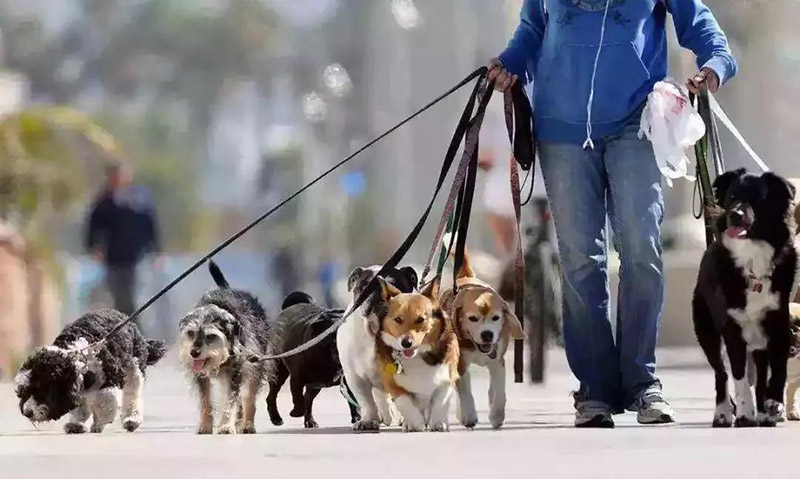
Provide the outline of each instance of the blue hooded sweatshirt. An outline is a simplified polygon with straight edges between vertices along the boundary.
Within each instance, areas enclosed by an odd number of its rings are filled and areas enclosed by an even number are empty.
[[[725,36],[710,10],[699,0],[525,0],[521,13],[521,21],[500,59],[506,69],[519,76],[520,81],[534,82],[533,108],[538,139],[545,142],[589,144],[588,138],[595,140],[619,132],[627,124],[635,120],[655,83],[665,78],[667,71],[666,19],[668,11],[672,15],[680,45],[694,51],[699,66],[712,68],[723,83],[735,75],[738,68]]]

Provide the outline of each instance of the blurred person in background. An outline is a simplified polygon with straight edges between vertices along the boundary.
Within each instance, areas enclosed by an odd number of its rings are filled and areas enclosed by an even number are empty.
[[[674,422],[674,412],[663,396],[661,384],[655,373],[655,349],[664,296],[664,285],[660,226],[664,213],[661,178],[650,143],[637,137],[644,104],[655,83],[667,75],[666,14],[671,13],[680,44],[696,53],[699,72],[687,82],[695,90],[704,82],[712,92],[738,72],[726,38],[710,10],[699,0],[670,0],[626,2],[619,0],[524,0],[521,21],[505,50],[489,63],[489,76],[502,91],[519,81],[534,82],[533,107],[541,167],[557,233],[562,266],[564,339],[569,366],[581,385],[574,394],[576,427],[614,427],[612,414],[636,410],[639,423],[647,424]],[[609,319],[607,215],[610,219],[620,246],[620,281],[615,337]]]
[[[128,165],[121,163],[114,163],[108,167],[105,187],[91,206],[86,225],[86,249],[96,260],[104,265],[106,270],[106,286],[112,298],[114,308],[126,314],[130,314],[136,309],[135,300],[137,278],[136,273],[137,266],[147,254],[160,252],[159,233],[155,208],[150,192],[145,187],[134,185],[132,171]],[[160,270],[161,259],[157,256],[154,263],[155,270]]]

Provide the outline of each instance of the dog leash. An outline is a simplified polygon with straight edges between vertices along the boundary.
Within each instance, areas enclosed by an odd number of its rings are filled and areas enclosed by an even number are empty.
[[[356,310],[378,289],[378,277],[384,277],[390,270],[394,269],[405,256],[418,237],[426,222],[454,160],[456,153],[470,126],[474,125],[476,118],[482,118],[486,106],[485,102],[480,103],[474,117],[472,115],[476,100],[488,71],[486,67],[482,67],[469,77],[478,79],[458,123],[446,155],[432,196],[424,212],[412,230],[395,252],[370,281],[356,299],[345,311],[341,318],[327,329],[307,342],[291,350],[275,355],[262,355],[249,351],[252,362],[259,362],[280,359],[301,353],[315,346],[337,330],[349,317]],[[494,87],[493,81],[485,88],[490,89]]]
[[[79,351],[94,350],[102,346],[107,340],[140,315],[155,302],[208,260],[311,187],[369,148],[474,80],[478,79],[467,106],[473,106],[479,85],[486,77],[488,67],[482,66],[471,73],[452,87],[398,123],[368,142],[351,154],[331,167],[221,243],[165,286],[124,320],[119,323],[100,339]],[[454,157],[470,118],[471,110],[465,109],[451,143],[452,155]],[[392,258],[399,256],[394,262],[395,266],[410,247],[408,239],[416,239],[422,226],[418,225]],[[376,288],[377,282],[373,279],[359,298],[358,306],[352,308],[337,325],[337,328],[349,314],[364,302],[369,295],[363,294]],[[434,195],[434,200],[451,165],[447,161],[450,156],[450,148],[443,165]],[[432,206],[432,201],[421,220],[423,224]],[[385,265],[379,273],[384,274],[390,269]],[[336,329],[332,328],[322,334],[325,336]],[[292,356],[288,352],[280,357]]]
[[[706,134],[695,144],[696,170],[698,181],[697,191],[699,192],[702,201],[701,210],[696,217],[704,220],[706,235],[706,246],[709,247],[715,242],[717,234],[715,230],[712,212],[717,207],[709,172],[709,153],[713,162],[716,177],[724,173],[725,169],[721,145],[715,120],[711,110],[710,101],[711,97],[706,83],[703,83],[697,94],[690,94],[690,100],[695,106],[706,126]]]

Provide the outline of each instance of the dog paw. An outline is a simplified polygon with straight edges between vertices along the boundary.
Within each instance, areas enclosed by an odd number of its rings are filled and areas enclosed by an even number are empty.
[[[416,424],[408,421],[404,421],[402,428],[403,432],[423,432],[425,429],[425,425],[421,423],[420,424]]]
[[[729,401],[725,401],[725,402],[718,404],[715,409],[714,417],[712,423],[712,427],[719,428],[725,428],[730,427],[734,424],[735,404]]]
[[[129,417],[131,418],[126,418],[122,421],[122,425],[124,429],[128,432],[134,432],[140,427],[141,423],[141,418],[135,417]]]
[[[361,416],[358,414],[353,414],[355,415],[351,415],[351,424],[354,424],[361,420]],[[382,421],[381,419],[381,423],[385,425],[387,425]]]
[[[93,423],[90,428],[90,432],[93,433],[102,433],[106,425],[105,424],[101,424]]]
[[[441,423],[436,423],[430,426],[430,428],[429,428],[431,432],[449,432],[449,425],[445,422],[439,422]]]
[[[273,414],[275,415],[270,414],[270,419],[271,423],[275,426],[281,426],[285,423],[284,422],[282,418],[279,414]]]
[[[756,427],[759,425],[757,420],[746,416],[741,416],[736,418],[734,425],[737,428],[745,428]]]
[[[213,426],[204,424],[204,425],[199,426],[197,433],[200,435],[208,435],[213,434]]]
[[[291,417],[296,418],[300,418],[305,416],[305,412],[304,407],[296,406],[289,413]]]
[[[256,430],[253,424],[249,424],[242,427],[240,433],[243,434],[256,434]]]
[[[379,421],[375,420],[368,420],[362,419],[353,424],[353,430],[359,432],[374,432],[379,431],[380,427]]]
[[[505,419],[505,411],[500,411],[498,412],[494,412],[490,413],[489,418],[490,424],[493,429],[497,429],[501,428],[504,423]]]
[[[800,411],[796,408],[793,409],[787,413],[787,419],[790,421],[800,421]]]
[[[758,415],[758,422],[761,427],[774,427],[783,419],[784,409],[784,405],[776,400],[765,400],[764,407],[764,412],[760,412]]]
[[[315,429],[319,428],[319,426],[317,422],[312,418],[313,419],[306,419],[304,422],[304,427],[308,429]]]
[[[233,425],[225,424],[227,425],[220,426],[218,429],[218,434],[227,435],[231,435],[236,434],[236,429],[234,425]]]
[[[479,421],[477,413],[473,413],[469,414],[460,414],[458,419],[460,424],[462,424],[465,428],[472,429],[477,425]]]
[[[67,434],[82,434],[87,431],[86,427],[82,424],[78,423],[66,423],[64,426],[64,432]]]
[[[731,418],[727,417],[715,416],[712,422],[712,428],[728,428],[733,425],[733,421]]]

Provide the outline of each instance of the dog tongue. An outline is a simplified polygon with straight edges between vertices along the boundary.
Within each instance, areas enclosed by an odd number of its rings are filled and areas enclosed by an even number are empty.
[[[734,238],[738,238],[743,236],[746,232],[745,228],[740,227],[736,227],[730,226],[732,227],[728,227],[725,231],[725,234],[729,237]]]
[[[404,357],[409,358],[411,358],[415,356],[416,352],[416,350],[414,349],[404,349],[403,352]]]
[[[192,368],[195,373],[199,373],[203,371],[205,363],[205,359],[197,359],[192,361]]]

